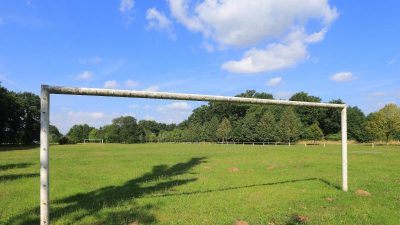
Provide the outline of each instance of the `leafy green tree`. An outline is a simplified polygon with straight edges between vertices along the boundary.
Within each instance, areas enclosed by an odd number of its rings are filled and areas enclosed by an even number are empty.
[[[67,136],[70,140],[76,143],[84,142],[83,141],[84,139],[88,139],[89,138],[89,134],[93,127],[91,127],[87,124],[82,124],[84,125],[75,125],[68,131]]]
[[[119,134],[120,138],[119,138],[121,142],[126,143],[136,143],[142,141],[143,141],[144,133],[143,129],[139,127],[135,118],[131,116],[120,116],[122,117],[115,118],[111,123],[117,127],[117,133]]]
[[[61,137],[63,136],[59,131],[57,127],[53,125],[49,125],[49,142],[52,143],[58,143]]]
[[[301,121],[304,125],[309,126],[319,121],[323,118],[323,109],[314,107],[296,107],[294,111],[298,114]],[[315,102],[321,102],[321,98],[314,96],[307,94],[309,93],[303,92],[299,92],[295,94],[288,100],[294,101]]]
[[[244,141],[256,141],[260,140],[260,137],[259,137],[257,132],[256,131],[257,125],[258,127],[259,118],[261,117],[262,113],[262,108],[257,106],[251,106],[247,112],[247,113],[243,119],[241,124],[242,128],[241,130],[243,134],[241,135],[244,139]]]
[[[321,128],[323,131],[325,135],[331,134],[335,134],[339,132],[340,132],[341,124],[341,111],[338,109],[332,108],[328,108],[330,109],[323,109],[323,116],[319,123]],[[342,104],[344,103],[342,100],[338,99],[339,100],[333,100],[328,103]]]
[[[111,125],[107,125],[101,128],[102,134],[104,138],[107,143],[118,143],[122,142],[122,140],[119,134],[120,129],[119,128],[118,126],[114,124],[109,124]]]
[[[306,138],[314,141],[314,143],[318,140],[319,140],[323,139],[324,135],[317,122],[314,123],[306,129]]]
[[[400,132],[400,109],[394,104],[388,104],[377,112],[372,114],[368,119],[366,125],[366,129],[369,134],[376,140],[380,140],[384,139],[387,142],[399,132]]]
[[[219,125],[219,126],[216,133],[217,138],[221,139],[223,143],[224,142],[227,141],[230,136],[232,129],[230,122],[227,118],[224,118]]]
[[[363,142],[368,141],[368,137],[366,134],[365,129],[366,117],[362,111],[357,107],[348,107],[347,110],[347,119],[348,135],[349,139],[351,139],[355,140],[359,142]]]
[[[218,128],[219,124],[219,121],[217,117],[215,115],[212,119],[204,124],[205,135],[206,141],[217,141],[216,132]]]
[[[16,93],[8,91],[5,87],[0,86],[0,143],[20,143],[20,134],[19,136],[21,125],[21,107],[17,99]]]
[[[100,129],[94,128],[90,130],[88,137],[90,139],[103,139],[103,137],[102,130]]]
[[[39,141],[40,121],[40,99],[37,95],[27,92],[17,94],[17,101],[19,102],[21,111],[20,116],[21,114],[21,121],[20,136],[22,144],[31,144],[35,141]]]
[[[258,137],[263,141],[274,141],[278,139],[277,124],[275,117],[273,113],[269,111],[265,111],[262,115],[258,124],[256,127],[256,132]]]
[[[301,132],[302,125],[300,120],[296,113],[295,112],[292,107],[286,107],[283,112],[279,122],[278,125],[280,132],[280,134],[281,140],[288,141],[290,145],[290,143],[297,140],[298,139]]]

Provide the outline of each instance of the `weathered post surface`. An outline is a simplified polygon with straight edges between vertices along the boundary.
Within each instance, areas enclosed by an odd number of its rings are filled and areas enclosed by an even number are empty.
[[[348,169],[347,150],[347,110],[346,106],[344,106],[341,112],[341,123],[342,143],[342,187],[343,191],[348,191]]]
[[[49,225],[49,143],[48,139],[49,123],[49,93],[46,85],[41,86],[41,118],[40,141],[40,215],[41,225]]]

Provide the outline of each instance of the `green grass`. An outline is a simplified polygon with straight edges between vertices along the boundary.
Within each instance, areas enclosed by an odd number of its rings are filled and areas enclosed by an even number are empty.
[[[308,218],[308,224],[400,224],[400,147],[388,146],[370,147],[349,145],[349,192],[341,192],[341,166],[340,145],[328,146],[324,149],[320,146],[259,146],[183,144],[149,144],[127,145],[108,144],[102,145],[91,144],[87,145],[51,146],[50,178],[51,224],[128,224],[136,220],[141,224],[224,224],[229,225],[238,220],[246,220],[250,225],[263,224],[296,224],[295,215],[301,215]],[[18,150],[12,149],[0,149],[0,224],[38,224],[39,180],[39,148]],[[372,193],[370,197],[362,197],[355,194],[358,188]],[[238,172],[228,172],[230,168],[239,168]]]

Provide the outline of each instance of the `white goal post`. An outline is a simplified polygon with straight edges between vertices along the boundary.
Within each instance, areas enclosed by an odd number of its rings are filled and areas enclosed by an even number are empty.
[[[50,224],[49,217],[50,204],[49,199],[49,141],[48,137],[49,131],[49,114],[50,94],[82,95],[139,98],[164,99],[201,101],[220,102],[242,103],[268,105],[303,106],[311,107],[332,108],[341,109],[342,157],[342,191],[348,191],[347,152],[347,119],[346,104],[319,103],[313,102],[307,102],[280,100],[265,99],[234,97],[191,94],[174,93],[125,90],[86,88],[65,87],[41,85],[41,119],[40,142],[40,217],[41,225],[46,225]]]
[[[97,141],[102,144],[104,144],[104,140],[102,139],[84,139],[83,143],[86,144],[87,143],[91,143],[93,141]]]

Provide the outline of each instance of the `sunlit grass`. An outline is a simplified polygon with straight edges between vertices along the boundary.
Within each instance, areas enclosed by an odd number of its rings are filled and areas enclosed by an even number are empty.
[[[340,191],[341,177],[340,145],[318,146],[261,146],[182,144],[140,144],[136,145],[91,144],[87,145],[51,146],[50,178],[51,200],[51,224],[127,224],[137,221],[142,224],[232,224],[237,220],[244,220],[251,224],[296,224],[295,215],[305,216],[310,224],[397,224],[400,220],[400,147],[382,146],[373,148],[366,146],[349,145],[349,193]],[[39,149],[33,149],[0,151],[0,224],[38,224],[39,180]],[[359,196],[354,193],[359,188],[372,194],[368,197]]]

